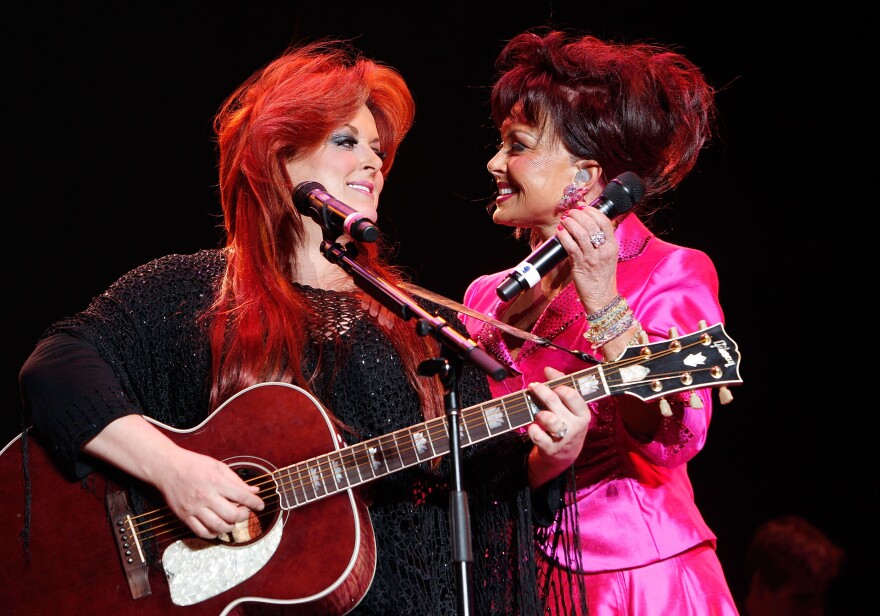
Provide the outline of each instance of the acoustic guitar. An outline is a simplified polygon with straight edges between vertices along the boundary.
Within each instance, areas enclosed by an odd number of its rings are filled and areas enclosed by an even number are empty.
[[[196,427],[181,431],[153,421],[181,446],[222,460],[248,482],[258,487],[267,507],[229,535],[210,541],[197,539],[145,485],[139,493],[147,496],[143,513],[134,514],[130,478],[108,467],[72,483],[60,473],[34,434],[24,431],[0,452],[0,614],[33,614],[218,615],[241,614],[343,615],[354,609],[369,589],[375,571],[376,551],[368,510],[355,488],[411,466],[425,463],[449,452],[448,419],[439,418],[350,446],[344,443],[319,401],[297,386],[273,382],[254,385],[233,396]],[[630,347],[620,360],[595,365],[546,383],[552,387],[564,384],[576,388],[587,402],[624,394],[652,401],[676,392],[721,386],[720,401],[728,402],[730,384],[740,384],[738,348],[720,325],[705,327],[697,332],[665,341]],[[460,443],[465,447],[529,425],[539,409],[525,390],[461,410]]]

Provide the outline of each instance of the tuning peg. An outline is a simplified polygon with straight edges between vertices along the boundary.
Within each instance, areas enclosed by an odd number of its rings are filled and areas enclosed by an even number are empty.
[[[678,335],[677,328],[673,326],[669,328],[669,335],[670,339],[673,339],[678,337]]]
[[[733,397],[729,390],[726,386],[721,386],[719,389],[719,399],[722,405],[730,403],[733,399]]]
[[[689,406],[694,409],[700,409],[705,408],[701,397],[695,393],[691,393],[689,400]]]
[[[639,343],[643,345],[645,345],[649,344],[649,340],[648,335],[645,331],[640,329],[638,333]]]
[[[659,404],[661,415],[665,417],[670,417],[673,415],[671,407],[669,403],[664,396],[659,399]]]
[[[709,326],[708,325],[706,321],[701,319],[698,323],[699,329],[705,329]]]

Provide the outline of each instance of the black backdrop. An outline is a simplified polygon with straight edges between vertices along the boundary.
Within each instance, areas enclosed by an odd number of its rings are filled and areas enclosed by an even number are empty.
[[[872,520],[878,519],[878,485],[858,454],[873,446],[875,401],[857,403],[862,370],[846,362],[872,336],[867,300],[849,286],[868,277],[857,258],[859,209],[863,179],[856,156],[870,117],[860,74],[867,63],[867,19],[841,6],[769,16],[758,3],[546,2],[514,3],[318,3],[228,2],[70,4],[8,9],[5,76],[7,164],[6,301],[12,340],[5,377],[4,443],[17,432],[17,372],[41,330],[60,316],[75,312],[126,270],[160,255],[214,246],[219,240],[211,118],[224,97],[253,71],[299,39],[328,35],[351,37],[369,55],[397,67],[409,82],[418,105],[416,125],[405,141],[383,196],[379,227],[399,244],[398,261],[411,268],[420,284],[457,300],[475,275],[516,265],[527,249],[490,221],[483,208],[494,187],[485,168],[497,138],[488,120],[487,93],[494,58],[505,40],[524,28],[548,24],[573,27],[628,40],[652,40],[675,45],[701,66],[719,91],[720,133],[654,225],[669,240],[706,250],[718,267],[728,332],[740,345],[744,385],[732,388],[733,404],[717,406],[706,448],[690,466],[698,504],[719,538],[719,553],[736,594],[742,593],[745,543],[761,520],[783,513],[799,513],[819,526],[848,551],[849,563],[833,595],[832,614],[854,613],[857,602],[868,602],[868,575],[878,570]]]

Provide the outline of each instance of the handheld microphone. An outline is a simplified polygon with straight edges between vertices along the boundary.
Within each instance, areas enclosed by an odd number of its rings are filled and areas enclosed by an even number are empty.
[[[496,288],[496,293],[502,300],[509,301],[520,293],[537,285],[541,278],[565,259],[569,255],[555,235],[539,246],[523,261],[515,267],[504,281]],[[597,208],[609,218],[617,217],[631,210],[644,195],[645,185],[639,176],[632,172],[627,171],[622,173],[607,184],[600,195],[589,206]]]
[[[338,200],[328,193],[322,184],[312,181],[301,182],[294,190],[293,201],[298,211],[308,215],[326,230],[339,234],[345,234],[356,240],[364,242],[373,242],[377,240],[380,233],[374,222],[356,210]]]

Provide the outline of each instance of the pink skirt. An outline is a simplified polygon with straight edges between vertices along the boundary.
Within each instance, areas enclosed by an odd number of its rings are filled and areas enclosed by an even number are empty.
[[[574,606],[569,605],[569,593],[578,598],[580,585],[576,582],[581,579],[586,590],[589,616],[734,616],[738,616],[738,611],[727,584],[721,565],[713,548],[705,543],[675,556],[643,567],[609,572],[585,574],[569,573],[554,567],[544,558],[540,559],[543,576],[550,575],[551,596],[544,613],[556,616],[587,616],[578,606],[580,601]]]

